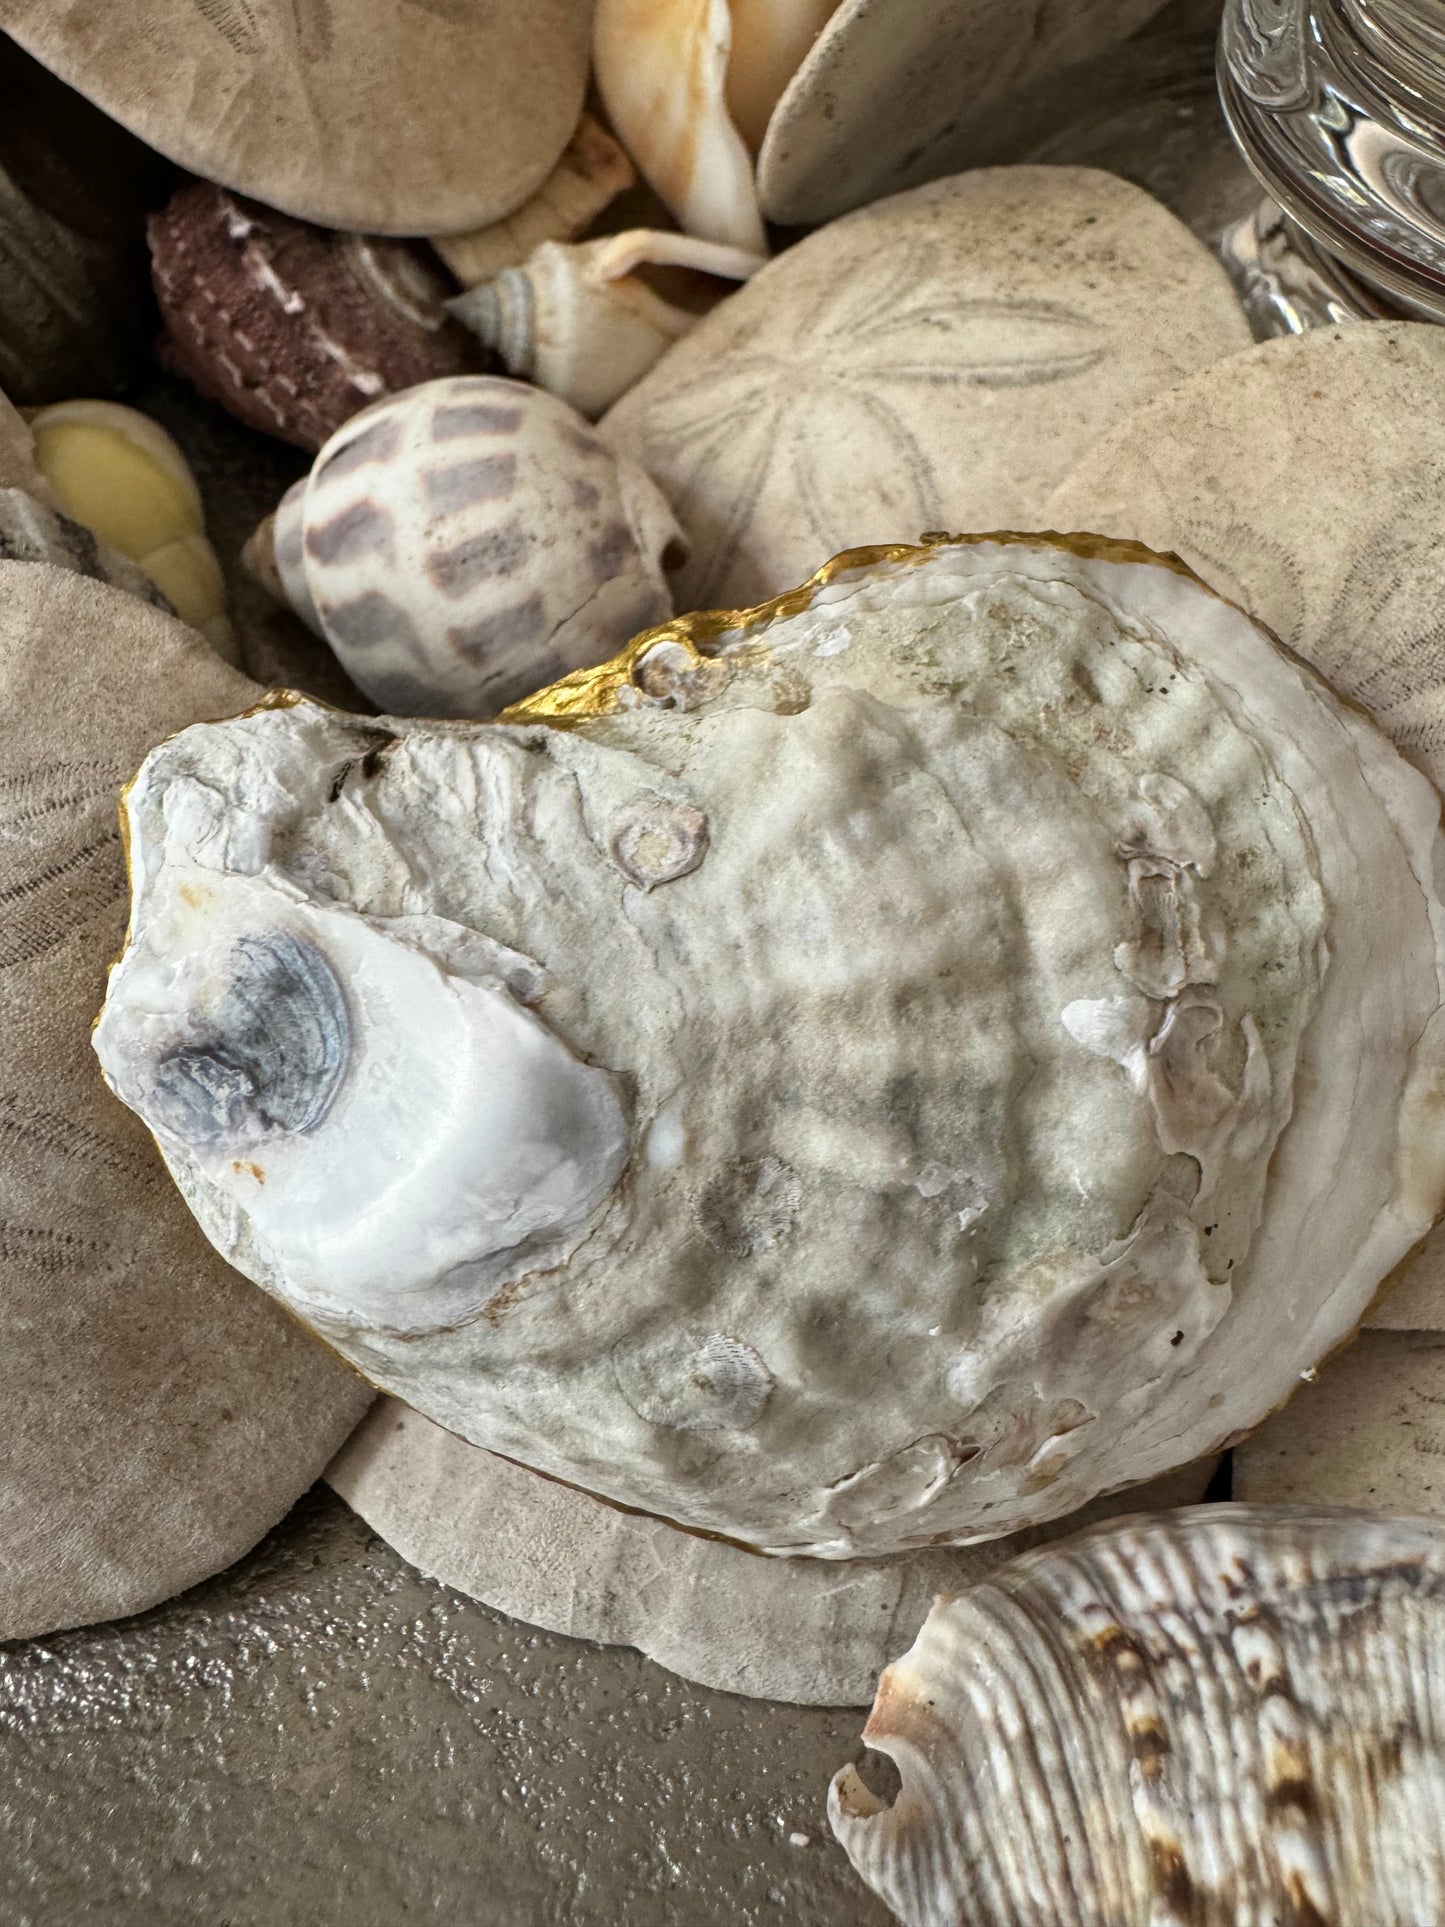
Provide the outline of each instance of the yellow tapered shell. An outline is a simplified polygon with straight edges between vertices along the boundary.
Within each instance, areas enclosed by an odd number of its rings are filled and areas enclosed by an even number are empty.
[[[182,451],[160,425],[137,410],[112,402],[83,399],[58,403],[30,417],[37,464],[66,513],[139,565],[169,599],[179,617],[202,632],[224,658],[236,660],[220,565],[205,534],[203,507],[198,486]]]

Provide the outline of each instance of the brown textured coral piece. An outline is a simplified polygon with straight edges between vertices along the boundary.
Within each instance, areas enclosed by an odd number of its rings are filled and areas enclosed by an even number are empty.
[[[420,251],[403,242],[374,241],[319,229],[200,181],[184,188],[149,223],[153,281],[166,326],[163,353],[198,389],[249,425],[313,452],[346,420],[381,396],[432,379],[478,368],[483,356],[475,341],[440,309],[448,288]]]

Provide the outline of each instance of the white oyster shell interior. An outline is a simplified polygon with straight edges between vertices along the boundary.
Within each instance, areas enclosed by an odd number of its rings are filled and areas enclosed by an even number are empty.
[[[609,1497],[766,1548],[838,1556],[1001,1535],[1201,1455],[1262,1416],[1357,1322],[1380,1280],[1433,1219],[1441,1197],[1441,910],[1432,881],[1440,806],[1428,783],[1241,613],[1162,561],[1090,559],[1043,539],[962,542],[835,574],[799,612],[739,620],[701,673],[669,642],[612,713],[573,726],[375,723],[301,703],[187,731],[153,753],[129,794],[134,929],[95,1039],[109,1081],[149,1122],[207,1232],[237,1265],[298,1309],[369,1375],[459,1435]]]

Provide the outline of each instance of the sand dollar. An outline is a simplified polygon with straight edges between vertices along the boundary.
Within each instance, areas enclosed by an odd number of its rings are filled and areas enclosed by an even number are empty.
[[[669,498],[693,550],[675,581],[677,607],[744,606],[791,587],[839,549],[863,543],[916,540],[924,531],[1040,527],[1046,497],[1089,443],[1138,402],[1249,343],[1248,327],[1220,266],[1172,215],[1141,190],[1097,170],[1028,166],[964,174],[866,208],[806,238],[703,319],[603,420],[604,439],[641,461]]]
[[[0,563],[0,1203],[0,1390],[8,1436],[0,1477],[0,1638],[25,1636],[143,1609],[225,1566],[268,1530],[315,1477],[365,1408],[370,1393],[360,1380],[216,1257],[178,1201],[148,1135],[96,1077],[87,1036],[126,924],[125,874],[114,798],[145,747],[196,719],[235,711],[261,693],[181,624],[123,593],[43,564]]]

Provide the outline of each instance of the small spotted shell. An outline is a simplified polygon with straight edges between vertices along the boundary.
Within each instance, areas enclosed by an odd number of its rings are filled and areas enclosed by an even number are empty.
[[[431,382],[379,403],[345,425],[323,448],[309,475],[282,499],[267,546],[264,524],[248,556],[254,572],[280,588],[304,621],[327,640],[356,684],[384,708],[408,715],[485,716],[579,667],[603,660],[639,631],[672,614],[662,560],[683,543],[670,509],[640,467],[612,453],[568,405],[526,384],[498,378],[463,377]]]
[[[893,1759],[902,1783],[891,1803],[847,1765],[831,1783],[829,1820],[858,1872],[908,1927],[1337,1927],[1418,1927],[1445,1919],[1445,1524],[1319,1508],[1220,1505],[1133,1520],[1027,1554],[956,1596],[939,1598],[912,1649],[883,1672],[864,1742]]]

